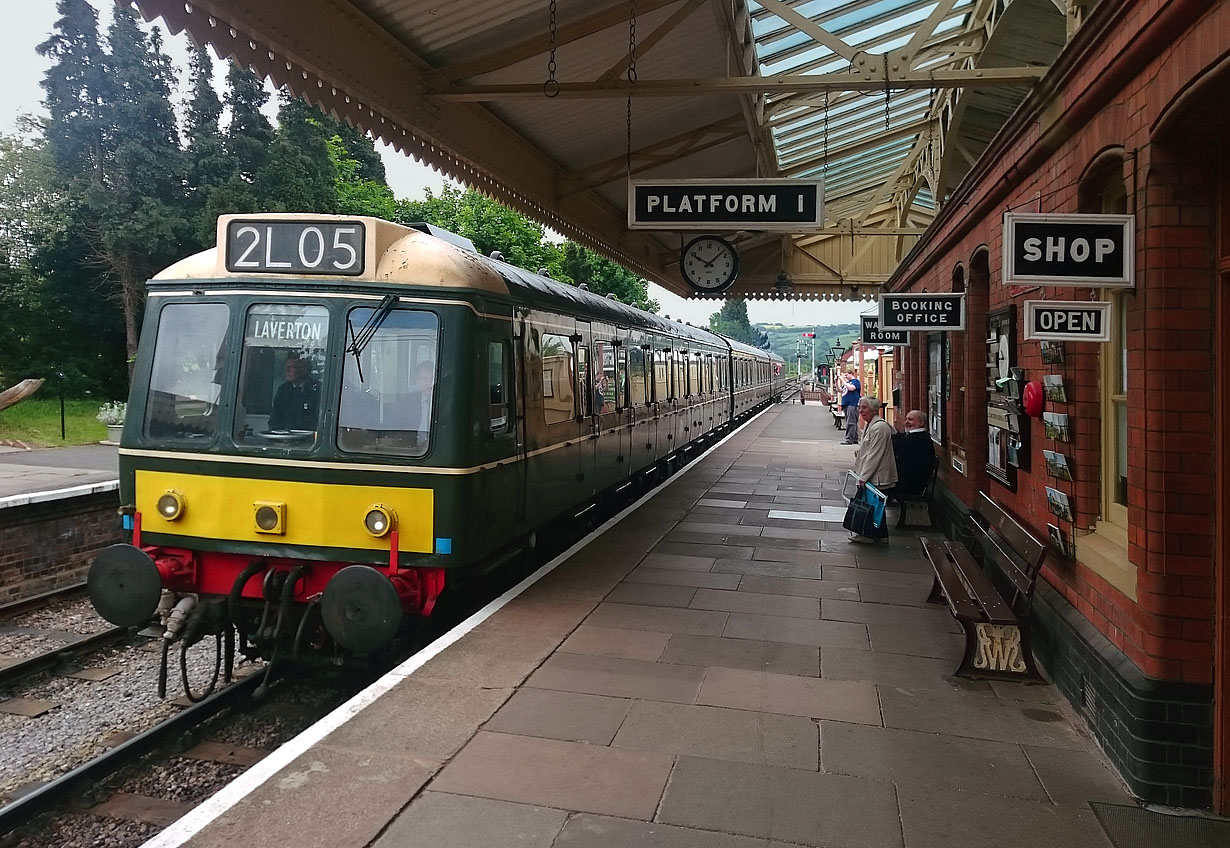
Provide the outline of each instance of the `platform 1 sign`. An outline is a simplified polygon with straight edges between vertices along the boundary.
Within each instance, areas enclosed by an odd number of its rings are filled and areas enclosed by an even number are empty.
[[[965,326],[965,293],[896,293],[879,295],[879,331],[908,331],[963,330]]]
[[[1004,213],[1004,266],[1003,283],[1007,285],[1091,285],[1105,287],[1130,287],[1134,285],[1134,215]]]
[[[742,229],[796,231],[819,228],[823,220],[822,181],[768,179],[716,180],[681,179],[677,180],[629,181],[628,229],[685,230],[719,230]]]
[[[879,328],[879,317],[875,315],[861,315],[861,343],[869,345],[894,346],[908,345],[907,333],[903,331],[884,331]]]
[[[1111,314],[1111,302],[1072,301],[1025,301],[1025,339],[1110,342]]]

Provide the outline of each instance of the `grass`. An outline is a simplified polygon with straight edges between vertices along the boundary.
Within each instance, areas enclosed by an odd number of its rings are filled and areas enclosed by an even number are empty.
[[[44,447],[96,443],[106,438],[106,427],[95,418],[101,403],[96,399],[74,400],[66,399],[64,403],[65,438],[61,439],[60,401],[57,397],[45,398],[29,398],[0,412],[0,440],[18,440],[32,447]]]

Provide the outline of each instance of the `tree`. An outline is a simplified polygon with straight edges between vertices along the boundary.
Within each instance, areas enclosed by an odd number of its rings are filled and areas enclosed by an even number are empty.
[[[225,183],[213,191],[207,199],[205,218],[214,220],[220,214],[268,211],[270,197],[256,184],[258,176],[264,167],[274,140],[274,129],[261,110],[268,98],[262,79],[230,60],[228,64],[224,102],[230,118],[223,140],[223,148],[231,160],[234,171]]]
[[[709,321],[709,328],[738,341],[758,347],[767,347],[768,340],[766,335],[751,325],[748,316],[746,301],[740,298],[727,299],[721,310],[711,315]]]
[[[337,193],[335,187],[337,172],[329,153],[328,140],[332,134],[326,131],[318,110],[284,90],[281,94],[277,126],[272,146],[262,168],[256,174],[255,183],[269,200],[262,212],[305,212],[330,214],[337,212]]]
[[[651,312],[656,312],[659,307],[655,301],[649,299],[646,281],[625,268],[571,241],[566,241],[563,246],[561,269],[564,279],[575,284],[586,283],[590,290],[603,295],[613,294],[623,303]]]
[[[342,214],[357,215],[368,215],[391,220],[397,216],[398,206],[392,191],[384,181],[382,167],[380,179],[374,179],[363,175],[371,172],[361,160],[355,158],[348,147],[348,142],[339,134],[327,140],[328,152],[336,173],[334,186],[337,198],[338,211]]]
[[[560,253],[557,247],[546,241],[544,227],[476,192],[445,185],[438,197],[428,190],[423,201],[402,201],[395,219],[404,224],[422,220],[470,239],[478,252],[487,255],[498,250],[510,264],[535,272],[544,268],[554,277],[560,277]]]
[[[187,213],[198,250],[214,244],[217,218],[215,195],[238,174],[237,162],[227,151],[221,134],[220,123],[223,106],[212,83],[213,65],[206,47],[190,44],[189,51],[190,96],[185,104],[184,133],[187,145],[188,208]]]
[[[171,71],[157,28],[147,40],[130,8],[117,5],[108,34],[109,55],[103,55],[98,43],[96,15],[84,0],[59,0],[56,31],[38,50],[53,60],[43,82],[48,110],[47,140],[65,192],[79,211],[70,238],[82,237],[88,248],[80,252],[96,260],[98,276],[122,306],[129,359],[136,353],[145,278],[181,252],[186,226],[182,215],[184,170],[170,97]]]

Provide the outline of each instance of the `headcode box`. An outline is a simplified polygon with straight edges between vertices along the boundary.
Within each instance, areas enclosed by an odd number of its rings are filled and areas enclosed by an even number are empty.
[[[915,331],[960,330],[965,329],[965,293],[884,293],[879,296],[879,331]]]

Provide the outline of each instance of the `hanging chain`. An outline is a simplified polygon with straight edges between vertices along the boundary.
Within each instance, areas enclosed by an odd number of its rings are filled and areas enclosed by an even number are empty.
[[[548,78],[543,85],[544,95],[549,98],[557,96],[560,88],[556,75],[557,65],[556,61],[557,39],[557,0],[550,0],[549,7],[549,47]]]
[[[627,78],[629,82],[634,84],[637,80],[636,51],[636,0],[629,0],[629,42]],[[629,179],[632,173],[632,96],[630,90],[626,102],[626,169]]]
[[[890,128],[890,95],[888,71],[888,65],[887,54],[883,57],[884,65],[884,83],[885,81],[884,94],[885,101],[884,108],[884,120],[886,133]]]
[[[826,89],[823,93],[823,149],[822,172],[827,177],[829,151],[829,91]]]

